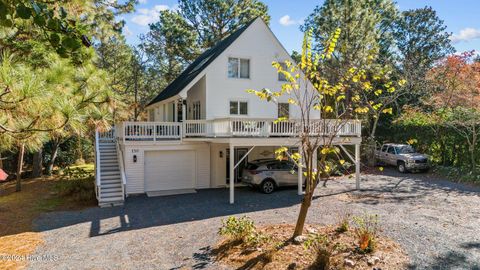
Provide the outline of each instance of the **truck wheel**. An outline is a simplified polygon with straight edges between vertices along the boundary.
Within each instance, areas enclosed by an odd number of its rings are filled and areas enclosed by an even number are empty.
[[[267,179],[263,181],[261,185],[261,191],[266,194],[268,194],[272,193],[275,189],[275,185],[274,181],[270,179]]]
[[[397,168],[400,173],[406,173],[407,169],[406,171],[405,163],[402,161],[400,161],[399,163],[398,161]]]

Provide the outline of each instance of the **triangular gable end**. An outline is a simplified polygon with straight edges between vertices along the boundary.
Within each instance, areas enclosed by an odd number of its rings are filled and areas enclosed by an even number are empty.
[[[199,79],[202,72],[236,40],[240,37],[243,32],[247,29],[257,20],[263,20],[258,17],[253,20],[224,39],[216,44],[215,46],[207,50],[203,53],[191,64],[173,81],[151,101],[148,103],[147,107],[159,102],[173,97],[177,95],[193,82],[195,82]]]

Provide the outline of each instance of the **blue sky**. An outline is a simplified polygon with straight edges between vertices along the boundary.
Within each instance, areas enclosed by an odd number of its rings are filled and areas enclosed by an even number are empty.
[[[452,41],[457,51],[475,50],[480,52],[480,0],[397,0],[397,4],[400,10],[405,10],[427,6],[431,6],[436,10],[439,17],[444,20],[448,31],[453,33]],[[323,0],[263,0],[268,5],[271,18],[270,26],[275,34],[290,53],[293,49],[299,50],[303,35],[299,30],[299,26],[303,21],[313,10],[318,5],[322,4]],[[138,44],[138,35],[145,34],[148,30],[148,24],[156,21],[158,17],[158,11],[165,9],[171,9],[176,7],[177,0],[139,0],[135,13],[121,16],[126,22],[126,27],[124,30],[128,44]]]

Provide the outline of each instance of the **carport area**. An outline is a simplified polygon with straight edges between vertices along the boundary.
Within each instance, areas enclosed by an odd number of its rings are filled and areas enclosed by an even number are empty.
[[[229,176],[236,175],[236,170],[238,170],[240,165],[248,156],[255,147],[262,146],[284,147],[295,148],[301,153],[301,144],[297,138],[268,138],[235,138],[215,139],[214,143],[222,143],[228,145],[229,161]],[[361,138],[341,138],[339,137],[335,139],[334,144],[340,147],[345,154],[355,165],[355,189],[360,189],[360,148]],[[228,181],[229,195],[229,201],[231,205],[235,202],[235,181],[234,177],[229,177]],[[298,166],[297,178],[298,176],[297,185],[297,195],[303,195],[303,166]],[[235,158],[236,148],[245,148],[249,150],[240,158]],[[355,151],[353,155],[349,153],[345,147],[347,145],[354,145]],[[313,159],[316,161],[318,148],[314,155]],[[214,152],[212,156],[216,156]],[[316,163],[314,168],[316,170]]]

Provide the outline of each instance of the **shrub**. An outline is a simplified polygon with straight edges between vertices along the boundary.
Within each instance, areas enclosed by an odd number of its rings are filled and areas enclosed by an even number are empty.
[[[220,235],[229,237],[235,240],[240,240],[244,242],[248,239],[246,238],[250,236],[255,232],[255,226],[253,220],[245,216],[238,218],[232,216],[222,221],[222,225],[219,231]]]
[[[352,218],[353,221],[355,234],[357,238],[358,244],[358,250],[363,253],[369,253],[374,251],[376,242],[377,233],[379,229],[378,220],[378,215],[371,215],[365,214],[362,216],[357,216]]]
[[[73,179],[83,179],[90,178],[94,177],[94,176],[93,172],[81,167],[68,167],[62,171],[62,179],[72,180]]]
[[[336,229],[336,232],[339,233],[343,233],[348,231],[350,226],[350,215],[349,213],[345,213],[340,216],[338,225]]]

